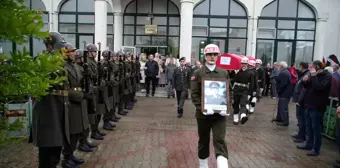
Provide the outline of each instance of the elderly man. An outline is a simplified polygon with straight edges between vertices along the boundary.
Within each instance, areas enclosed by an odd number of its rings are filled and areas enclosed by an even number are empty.
[[[271,87],[272,90],[270,91],[272,92],[271,95],[273,99],[276,99],[277,97],[276,80],[276,77],[279,75],[280,71],[278,68],[278,63],[276,62],[274,62],[272,71],[270,75]]]
[[[322,135],[322,131],[323,115],[329,101],[329,95],[331,87],[332,77],[330,73],[322,69],[322,62],[318,60],[313,62],[313,63],[309,69],[311,76],[303,76],[303,84],[306,89],[305,97],[302,103],[306,109],[305,115],[306,119],[307,127],[307,140],[305,144],[301,144],[297,146],[297,148],[307,150],[312,150],[306,154],[309,156],[315,156],[319,155],[321,146]]]
[[[288,64],[284,61],[283,61],[279,63],[279,66],[280,72],[276,79],[276,88],[279,100],[278,99],[277,110],[277,114],[276,121],[278,121],[277,125],[282,126],[288,126],[289,124],[288,104],[293,92],[293,87],[292,82],[291,75],[287,68]]]

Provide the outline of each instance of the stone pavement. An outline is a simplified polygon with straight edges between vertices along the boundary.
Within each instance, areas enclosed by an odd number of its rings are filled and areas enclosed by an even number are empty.
[[[139,101],[136,105],[134,109],[117,124],[117,129],[113,132],[108,133],[104,141],[97,141],[99,146],[94,153],[81,153],[77,152],[76,155],[88,161],[81,168],[198,168],[197,147],[198,138],[196,128],[196,121],[194,117],[194,107],[190,100],[186,102],[184,117],[180,119],[176,118],[176,107],[174,99],[154,98],[138,97]],[[290,112],[291,122],[289,127],[280,127],[270,122],[272,117],[275,101],[267,98],[265,98],[258,104],[256,113],[251,116],[249,121],[244,125],[233,126],[231,117],[229,117],[226,139],[228,144],[230,167],[235,168],[275,168],[279,167],[296,168],[324,168],[331,167],[334,159],[338,158],[335,142],[324,138],[320,156],[316,157],[308,157],[305,155],[306,151],[298,150],[292,140],[290,135],[296,131],[295,109],[293,104],[290,105]],[[0,168],[31,168],[36,167],[36,148],[31,145],[26,143],[22,143],[14,146],[9,146],[0,150]],[[211,168],[216,168],[216,163],[211,144],[211,156],[209,162]]]

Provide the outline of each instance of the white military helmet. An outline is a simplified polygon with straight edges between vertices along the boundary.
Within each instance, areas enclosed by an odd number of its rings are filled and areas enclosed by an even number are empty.
[[[251,66],[255,66],[256,64],[257,63],[253,60],[249,60],[248,64]]]
[[[214,44],[208,44],[204,49],[204,55],[211,53],[215,53],[220,54],[220,50],[218,46]]]
[[[249,59],[246,57],[242,57],[241,62],[241,64],[248,64]]]
[[[256,59],[256,64],[262,64],[262,60],[258,59]]]

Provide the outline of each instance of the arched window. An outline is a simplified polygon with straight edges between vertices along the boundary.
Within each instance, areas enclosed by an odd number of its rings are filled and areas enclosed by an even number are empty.
[[[89,43],[94,43],[95,23],[94,0],[69,0],[64,2],[61,6],[59,14],[59,31],[64,37],[66,41],[76,46],[76,48],[84,48],[84,42]],[[113,47],[112,38],[113,40],[113,15],[111,6],[107,3],[107,13],[108,11],[107,20],[107,37],[109,48],[112,49]],[[83,5],[87,3],[89,5]]]
[[[124,46],[135,46],[138,53],[153,54],[157,52],[163,55],[170,54],[177,56],[179,52],[179,45],[180,19],[179,10],[175,4],[169,0],[132,0],[126,7],[124,11],[124,33],[123,31],[124,40],[123,42]]]
[[[27,43],[19,45],[17,44],[15,44],[9,41],[1,42],[0,40],[0,48],[1,46],[3,52],[5,55],[9,55],[11,51],[17,50],[22,51],[25,47],[30,53],[30,55],[35,56],[40,52],[42,52],[45,48],[43,44],[42,46],[42,41],[39,40],[31,37],[29,37]],[[44,4],[41,0],[25,0],[23,4],[32,10],[43,11],[43,15],[42,15],[45,25],[43,29],[43,31],[48,31],[49,27],[49,17]]]
[[[204,0],[195,6],[194,11],[193,26],[192,51],[196,58],[201,60],[203,57],[203,53],[201,49],[202,48],[209,43],[214,43],[218,45],[223,53],[230,52],[228,53],[245,54],[246,52],[247,30],[248,19],[247,21],[247,13],[245,9],[238,1],[234,0]]]
[[[285,61],[290,65],[294,64],[297,65],[302,61],[311,62],[313,57],[316,21],[314,12],[303,0],[275,0],[263,8],[261,15],[259,18],[258,23],[257,48],[256,57],[262,59],[264,64],[268,63],[272,63],[276,61]]]

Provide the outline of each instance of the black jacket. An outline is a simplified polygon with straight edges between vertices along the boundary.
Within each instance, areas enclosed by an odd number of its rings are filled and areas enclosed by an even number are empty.
[[[287,69],[283,69],[276,78],[276,82],[277,92],[279,98],[291,98],[293,93],[293,88],[291,76],[288,70]]]
[[[153,60],[148,60],[145,65],[145,67],[148,67],[146,68],[148,69],[144,70],[146,78],[147,77],[156,77],[158,75],[159,71],[159,67],[157,62]]]
[[[293,102],[296,102],[300,104],[301,106],[302,104],[302,102],[304,98],[306,91],[306,90],[303,85],[302,82],[303,84],[302,80],[305,75],[310,75],[308,70],[305,71],[301,73],[299,73],[299,75],[296,85],[294,89],[293,98]]]
[[[332,76],[331,75],[328,71],[325,70],[315,76],[310,76],[308,80],[304,82],[303,81],[304,86],[306,89],[306,93],[303,102],[305,107],[308,108],[316,108],[323,112],[324,112],[326,108],[329,101],[329,95],[331,87],[332,80]]]

